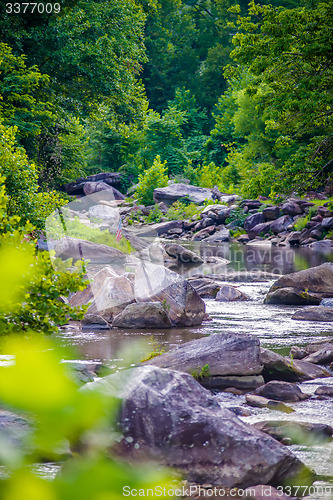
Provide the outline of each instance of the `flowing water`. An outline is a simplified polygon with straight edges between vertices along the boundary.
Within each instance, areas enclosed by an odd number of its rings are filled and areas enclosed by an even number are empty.
[[[144,353],[156,349],[169,349],[184,342],[219,332],[247,333],[258,336],[262,345],[285,355],[293,345],[303,346],[312,341],[333,338],[333,323],[318,323],[292,320],[291,316],[298,307],[263,304],[264,297],[274,280],[261,282],[232,282],[250,299],[246,302],[221,303],[211,299],[205,300],[211,320],[198,327],[163,330],[127,330],[115,329],[104,331],[81,330],[80,325],[74,323],[59,332],[60,343],[75,347],[79,359],[91,362],[101,362],[113,367],[124,365],[124,356],[135,362]],[[230,271],[241,272],[257,270],[280,274],[284,274],[319,265],[324,262],[333,260],[333,255],[314,252],[307,248],[297,249],[270,247],[264,243],[255,247],[229,244],[210,246],[200,243],[186,245],[206,259],[213,256],[230,261],[229,263],[205,264],[198,267],[181,267],[176,270],[185,276],[205,274],[224,274]],[[249,409],[250,415],[241,419],[250,423],[262,420],[293,420],[333,424],[333,398],[325,400],[311,399],[291,405],[296,410],[292,415],[266,409],[253,409],[245,405],[245,397],[220,392],[216,397],[226,406],[239,406]],[[296,455],[322,477],[322,481],[316,482],[317,489],[310,491],[310,499],[333,498],[333,484],[328,482],[326,478],[333,475],[333,443],[326,444],[298,445],[290,446]],[[322,380],[309,381],[299,385],[305,393],[312,394],[318,385],[333,385],[333,377]],[[319,489],[325,486],[326,490]]]

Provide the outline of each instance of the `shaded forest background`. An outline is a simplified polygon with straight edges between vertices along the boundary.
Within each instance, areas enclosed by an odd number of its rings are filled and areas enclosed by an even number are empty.
[[[3,3],[0,21],[0,172],[5,178],[8,212],[41,227],[46,216],[58,205],[64,203],[64,195],[58,191],[65,183],[82,176],[103,171],[122,171],[124,192],[137,182],[138,177],[153,166],[165,162],[168,177],[180,181],[185,178],[202,187],[218,186],[223,192],[235,192],[252,197],[260,195],[273,196],[295,190],[299,192],[328,185],[332,176],[333,3],[313,0],[276,0],[259,4],[253,2],[226,0],[60,0],[60,14],[8,14]]]

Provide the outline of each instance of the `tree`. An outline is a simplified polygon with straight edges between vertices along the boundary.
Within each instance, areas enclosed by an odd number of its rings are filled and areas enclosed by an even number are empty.
[[[332,88],[333,80],[331,27],[333,19],[333,3],[319,3],[307,8],[303,7],[287,9],[281,7],[259,6],[252,1],[250,5],[249,16],[238,19],[239,32],[234,38],[235,48],[231,56],[241,65],[245,65],[254,76],[250,84],[246,89],[246,94],[257,101],[256,107],[262,115],[265,126],[265,134],[276,138],[270,148],[270,156],[274,161],[275,173],[271,167],[268,172],[273,173],[272,184],[281,191],[289,191],[295,188],[302,190],[316,188],[332,178],[333,166],[332,153],[333,149],[332,126],[333,100]]]

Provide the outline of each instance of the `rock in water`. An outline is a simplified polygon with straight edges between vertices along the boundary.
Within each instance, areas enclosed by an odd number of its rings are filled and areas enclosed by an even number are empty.
[[[189,326],[201,324],[205,316],[205,304],[188,280],[186,280],[176,273],[168,269],[163,266],[152,264],[148,262],[141,262],[136,271],[134,290],[136,302],[159,302],[163,303],[174,326]]]
[[[240,301],[244,301],[248,300],[248,297],[237,289],[237,288],[231,286],[225,285],[220,288],[220,289],[217,294],[215,299],[216,301],[225,302]]]
[[[300,388],[295,384],[287,382],[281,381],[271,381],[255,390],[255,394],[270,399],[287,402],[295,402],[304,400],[308,398],[308,396],[302,392]]]
[[[169,256],[174,258],[183,264],[199,264],[203,263],[203,260],[196,254],[180,245],[176,244],[166,244],[165,246],[165,250]]]
[[[127,305],[125,309],[113,319],[112,327],[127,328],[171,328],[172,324],[165,307],[159,302],[152,302],[148,303],[141,303],[139,304],[135,303]]]
[[[265,348],[260,348],[260,359],[264,366],[263,373],[264,378],[266,381],[275,380],[279,380],[292,382],[296,382],[318,378],[328,377],[332,375],[323,368],[302,360],[291,360]]]
[[[319,304],[322,299],[328,297],[333,297],[333,263],[327,262],[322,265],[287,275],[281,277],[275,282],[269,291],[265,299],[265,303],[272,303],[293,304],[297,305],[302,304]]]
[[[260,483],[270,483],[281,484],[285,478],[296,475],[304,466],[289,450],[271,437],[244,423],[229,410],[221,407],[213,396],[189,375],[174,371],[151,366],[143,366],[111,375],[85,386],[84,390],[97,388],[108,394],[122,398],[122,405],[119,418],[124,438],[118,448],[122,454],[140,459],[147,456],[164,464],[180,470],[189,480],[200,484],[208,483],[241,488]]]
[[[328,322],[333,322],[333,307],[315,306],[308,306],[310,307],[303,308],[297,311],[293,314],[292,319],[297,320],[309,321]]]
[[[212,335],[185,343],[149,361],[148,363],[160,367],[173,369],[189,373],[200,373],[204,366],[208,365],[209,372],[209,376],[240,375],[240,376],[255,375],[259,375],[263,368],[260,361],[260,346],[258,337],[242,334],[221,333]]]
[[[106,266],[95,275],[92,281],[85,290],[76,292],[70,300],[71,306],[79,306],[89,304],[87,314],[98,314],[107,320],[112,321],[113,317],[121,312],[126,306],[135,301],[134,296],[133,285],[129,279],[123,275],[118,275],[110,266]]]

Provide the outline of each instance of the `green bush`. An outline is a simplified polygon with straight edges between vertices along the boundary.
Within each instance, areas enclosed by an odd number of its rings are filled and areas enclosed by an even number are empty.
[[[198,217],[202,209],[198,207],[195,203],[185,203],[178,200],[168,209],[166,216],[169,220],[173,220],[190,219],[194,217]]]
[[[166,174],[167,171],[166,162],[162,163],[159,155],[157,155],[154,161],[152,166],[142,174],[139,175],[139,180],[138,187],[136,191],[134,197],[141,203],[145,205],[150,205],[154,203],[153,196],[154,189],[161,187],[164,187],[168,185],[168,178]]]
[[[57,326],[67,323],[69,318],[76,319],[82,319],[85,308],[73,308],[61,299],[71,293],[85,288],[87,283],[84,279],[84,270],[80,262],[69,271],[70,261],[63,262],[59,259],[51,261],[48,253],[36,253],[34,240],[30,241],[33,228],[30,224],[22,226],[18,216],[7,217],[7,206],[8,200],[2,183],[4,178],[0,178],[0,258],[2,265],[2,277],[5,281],[2,300],[0,295],[0,301],[3,305],[7,296],[7,305],[0,313],[0,333],[9,332],[21,332],[33,329],[38,332],[49,333],[57,331]]]

